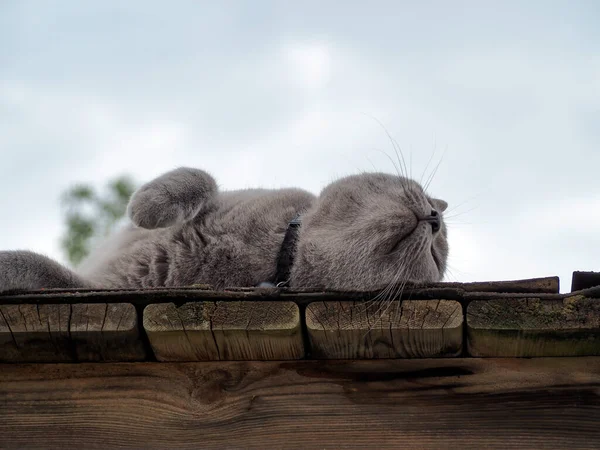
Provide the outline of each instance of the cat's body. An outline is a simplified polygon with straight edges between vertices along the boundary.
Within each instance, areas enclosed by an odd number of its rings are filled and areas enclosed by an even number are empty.
[[[182,168],[167,173],[145,185],[132,196],[127,212],[133,224],[113,237],[93,253],[75,273],[42,256],[28,252],[0,252],[0,291],[59,287],[132,288],[185,286],[202,283],[221,288],[228,286],[252,286],[274,280],[282,244],[290,221],[300,214],[302,222],[295,245],[294,260],[288,282],[290,287],[316,287],[338,289],[368,289],[406,281],[439,281],[443,278],[448,251],[446,228],[441,215],[446,206],[445,202],[428,197],[416,182],[397,176],[381,174],[362,174],[341,179],[325,188],[319,197],[298,189],[265,190],[261,189],[219,192],[213,178],[201,170]]]
[[[302,191],[288,189],[278,191],[254,190],[219,193],[205,212],[190,222],[182,222],[166,228],[148,229],[129,227],[115,236],[106,244],[111,247],[104,251],[101,247],[84,262],[78,272],[95,284],[107,287],[137,287],[182,286],[200,283],[207,283],[219,288],[225,286],[253,286],[272,277],[275,262],[289,222],[296,214],[309,208],[314,199],[313,195]]]

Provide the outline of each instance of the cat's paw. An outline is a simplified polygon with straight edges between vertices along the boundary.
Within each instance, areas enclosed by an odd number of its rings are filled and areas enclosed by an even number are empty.
[[[128,206],[127,212],[129,217],[136,226],[148,229],[162,228],[167,227],[184,220],[185,212],[178,204],[172,202],[168,195],[156,188],[150,187],[135,193]]]
[[[212,177],[202,170],[186,168],[180,168],[169,172],[147,183],[134,193],[127,208],[128,215],[134,224],[143,228],[150,229],[168,227],[194,218],[214,195],[217,189],[216,183]]]

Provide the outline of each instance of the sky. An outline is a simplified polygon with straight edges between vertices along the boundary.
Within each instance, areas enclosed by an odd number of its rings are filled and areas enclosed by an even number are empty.
[[[395,172],[396,151],[385,131],[396,140],[413,178],[430,182],[428,192],[447,201],[450,250],[448,281],[504,280],[559,275],[563,292],[569,290],[573,270],[600,270],[600,26],[600,1],[303,1],[105,1],[101,2],[2,0],[0,10],[0,249],[31,249],[65,262],[58,240],[65,229],[59,195],[75,182],[88,182],[98,187],[121,174],[130,174],[140,184],[180,165],[205,169],[215,176],[221,189],[300,187],[316,193],[338,177],[365,171]]]

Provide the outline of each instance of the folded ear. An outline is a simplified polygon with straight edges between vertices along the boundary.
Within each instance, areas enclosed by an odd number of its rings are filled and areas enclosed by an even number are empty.
[[[166,173],[144,185],[132,195],[127,210],[128,215],[135,225],[144,228],[150,229],[167,227],[193,219],[214,196],[217,191],[217,185],[212,176],[201,170],[182,167]]]
[[[431,199],[433,206],[434,204],[435,209],[439,211],[440,212],[444,212],[448,207],[448,203],[445,201],[440,199],[434,198]]]

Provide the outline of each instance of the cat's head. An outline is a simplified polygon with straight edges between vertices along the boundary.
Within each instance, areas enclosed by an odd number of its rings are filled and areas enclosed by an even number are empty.
[[[296,261],[292,270],[290,284],[295,287],[310,286],[321,286],[334,289],[353,289],[362,290],[406,282],[428,282],[441,281],[445,273],[448,254],[447,229],[442,216],[448,205],[445,201],[429,197],[417,182],[403,177],[379,173],[367,173],[343,178],[327,186],[321,193],[314,206],[304,215],[297,248]]]

